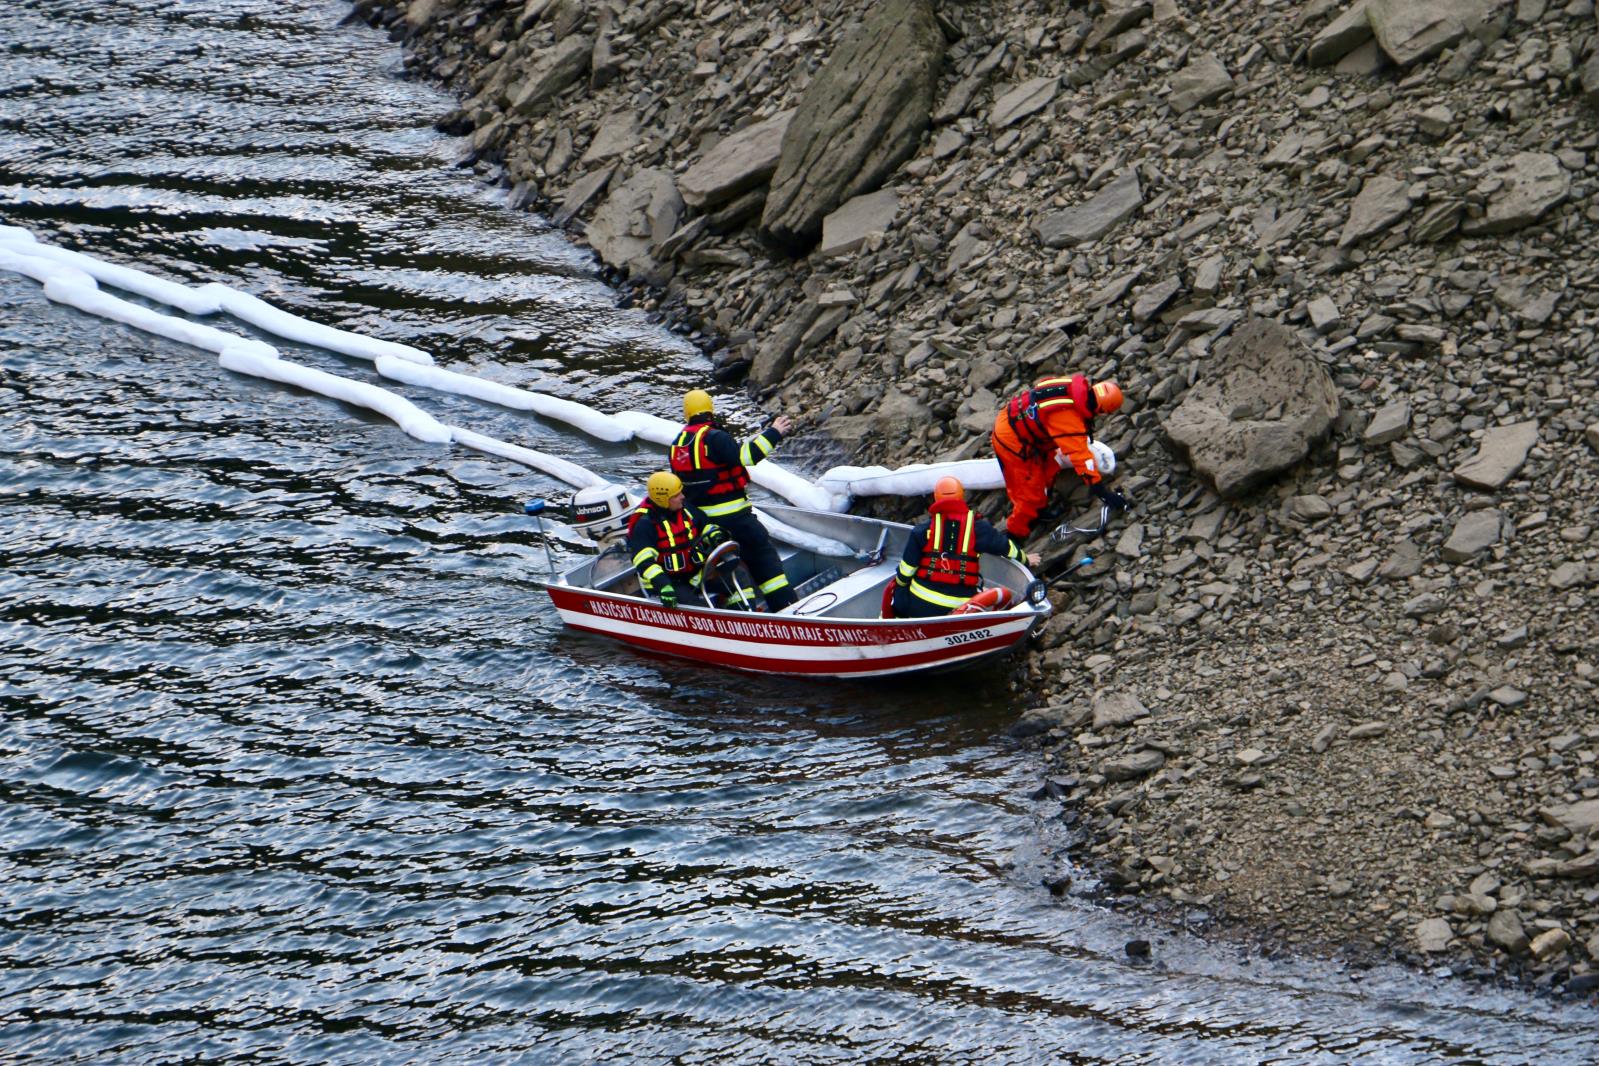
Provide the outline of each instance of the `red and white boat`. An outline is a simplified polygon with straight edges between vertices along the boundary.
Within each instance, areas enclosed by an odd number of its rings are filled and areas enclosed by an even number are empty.
[[[608,637],[640,649],[746,671],[784,675],[849,678],[880,676],[946,668],[1011,650],[1047,619],[1051,608],[1042,586],[1024,566],[1007,559],[985,555],[982,566],[985,588],[1009,590],[1013,606],[929,619],[880,619],[884,585],[892,580],[911,526],[861,517],[770,505],[759,508],[764,517],[781,525],[774,536],[787,573],[800,598],[794,605],[778,613],[716,607],[689,601],[672,610],[643,595],[626,551],[616,546],[562,574],[546,587],[564,622],[573,629]]]

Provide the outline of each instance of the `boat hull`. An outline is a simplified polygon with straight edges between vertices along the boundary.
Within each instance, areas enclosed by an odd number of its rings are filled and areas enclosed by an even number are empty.
[[[838,619],[685,607],[670,609],[636,598],[557,584],[547,588],[564,622],[573,629],[598,634],[640,649],[743,671],[790,676],[861,678],[939,669],[1007,651],[1023,640],[1041,615],[1025,608],[915,620]]]

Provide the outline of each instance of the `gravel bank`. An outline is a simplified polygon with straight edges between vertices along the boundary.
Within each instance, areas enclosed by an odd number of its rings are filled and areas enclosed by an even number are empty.
[[[981,456],[1000,399],[1042,372],[1065,368],[1118,378],[1131,400],[1103,430],[1137,505],[1070,591],[1028,668],[1040,697],[1015,732],[1040,750],[1105,888],[1215,909],[1308,950],[1351,947],[1586,991],[1599,971],[1599,715],[1596,711],[1599,451],[1599,61],[1591,0],[1254,3],[961,4],[882,0],[864,16],[844,2],[364,0],[355,9],[405,41],[411,69],[455,87],[464,104],[441,124],[468,137],[477,171],[570,227],[711,351],[720,373],[797,417],[810,435],[877,462]]]

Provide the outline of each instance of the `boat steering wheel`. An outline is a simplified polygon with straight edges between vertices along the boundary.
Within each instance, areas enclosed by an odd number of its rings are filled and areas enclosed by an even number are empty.
[[[716,605],[712,601],[709,585],[714,580],[720,580],[726,576],[721,571],[725,568],[730,572],[736,569],[741,561],[738,542],[729,540],[716,546],[707,556],[701,568],[700,592],[706,606],[714,609]],[[739,599],[744,610],[753,609],[753,604],[749,602],[748,597],[740,594]]]

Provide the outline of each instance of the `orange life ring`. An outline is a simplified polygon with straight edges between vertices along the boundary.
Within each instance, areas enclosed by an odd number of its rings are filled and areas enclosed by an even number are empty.
[[[1007,609],[1015,603],[1015,597],[1011,590],[1001,585],[983,590],[963,604],[953,610],[952,614],[962,614]]]

